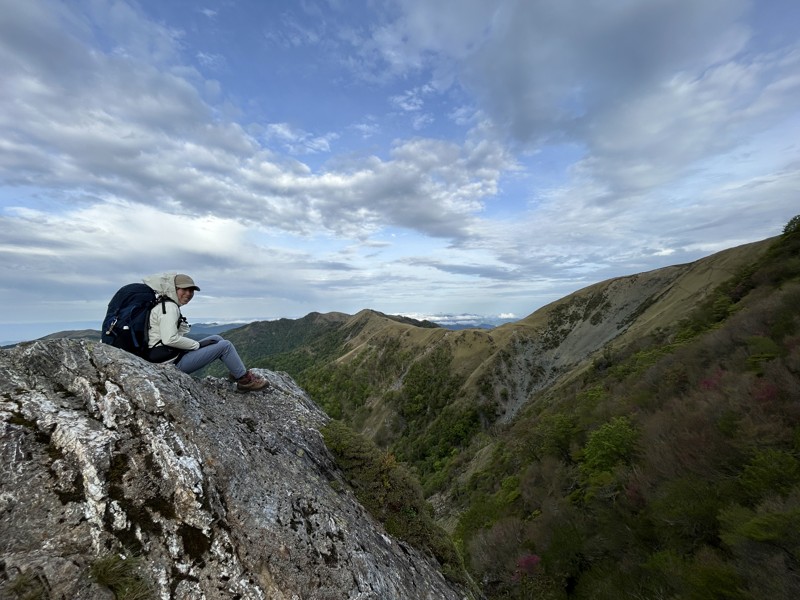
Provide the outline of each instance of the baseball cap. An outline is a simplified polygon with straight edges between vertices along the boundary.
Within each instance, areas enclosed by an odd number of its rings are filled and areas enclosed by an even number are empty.
[[[177,274],[175,277],[175,285],[176,289],[186,289],[190,288],[200,292],[200,289],[195,283],[192,278],[187,275],[183,274]]]

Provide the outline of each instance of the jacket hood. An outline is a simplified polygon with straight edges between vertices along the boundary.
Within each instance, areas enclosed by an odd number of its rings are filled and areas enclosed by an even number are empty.
[[[166,296],[180,306],[175,285],[175,277],[178,272],[169,271],[145,277],[142,281],[156,292],[157,294]]]

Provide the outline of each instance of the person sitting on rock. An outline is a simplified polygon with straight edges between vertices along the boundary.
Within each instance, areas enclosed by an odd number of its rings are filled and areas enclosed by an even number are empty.
[[[192,373],[219,359],[229,370],[231,379],[236,381],[237,389],[241,391],[250,391],[262,389],[268,385],[268,381],[246,368],[232,343],[215,334],[198,341],[185,336],[190,331],[190,326],[179,309],[191,301],[195,292],[201,290],[189,275],[167,272],[146,277],[142,280],[166,301],[157,304],[151,311],[149,325],[148,360],[159,363],[173,362],[178,369],[186,373]]]

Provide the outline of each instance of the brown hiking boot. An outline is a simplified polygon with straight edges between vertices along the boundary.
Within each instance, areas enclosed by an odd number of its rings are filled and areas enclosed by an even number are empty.
[[[237,390],[245,392],[263,389],[269,385],[268,381],[249,370],[242,377],[237,380]]]

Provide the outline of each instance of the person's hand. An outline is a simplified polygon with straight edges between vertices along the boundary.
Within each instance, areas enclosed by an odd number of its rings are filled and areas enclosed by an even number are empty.
[[[199,342],[199,346],[200,348],[217,343],[218,340],[210,338],[205,338],[207,339],[204,339]]]

